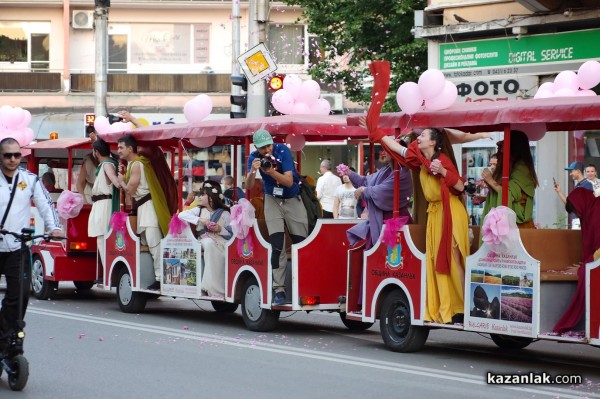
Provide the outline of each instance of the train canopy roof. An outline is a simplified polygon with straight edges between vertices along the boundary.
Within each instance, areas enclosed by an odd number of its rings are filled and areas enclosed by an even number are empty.
[[[141,142],[151,142],[157,145],[174,145],[180,140],[185,140],[187,145],[190,140],[207,137],[216,136],[216,141],[214,145],[233,144],[244,144],[247,137],[251,142],[253,133],[260,129],[265,129],[275,137],[281,138],[291,134],[304,136],[307,142],[312,141],[332,141],[352,139],[363,139],[368,137],[367,131],[359,126],[348,126],[345,116],[330,115],[326,116],[312,115],[283,115],[271,117],[213,120],[203,121],[199,123],[174,124],[157,125],[139,128],[124,132],[102,133],[100,137],[109,142],[114,142],[124,135],[130,134],[137,140]]]
[[[417,112],[413,116],[403,113],[382,113],[379,124],[380,128],[394,128],[403,130],[415,128],[435,127],[456,129],[467,132],[483,132],[502,131],[507,124],[546,123],[546,131],[564,131],[596,129],[600,128],[600,97],[563,97],[509,101],[458,103],[441,111],[427,111]],[[363,114],[350,114],[348,118],[348,125],[358,125],[358,118]]]

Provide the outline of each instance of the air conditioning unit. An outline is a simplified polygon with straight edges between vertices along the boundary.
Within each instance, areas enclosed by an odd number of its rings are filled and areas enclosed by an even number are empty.
[[[321,94],[321,99],[325,99],[330,103],[332,112],[333,111],[343,111],[343,95],[340,93],[325,93]]]
[[[88,10],[72,10],[72,25],[73,29],[93,29],[94,25],[94,11]]]

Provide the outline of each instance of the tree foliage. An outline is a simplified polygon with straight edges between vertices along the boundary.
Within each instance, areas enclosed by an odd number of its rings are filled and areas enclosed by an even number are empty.
[[[374,60],[386,60],[391,62],[392,80],[390,87],[391,98],[401,83],[408,81],[417,81],[419,74],[427,68],[427,46],[425,40],[415,40],[410,31],[414,24],[413,10],[423,9],[426,5],[426,1],[412,0],[371,0],[367,1],[357,0],[282,0],[289,5],[296,5],[303,8],[303,14],[298,22],[307,24],[309,32],[318,36],[320,41],[321,56],[318,62],[309,66],[309,73],[315,78],[330,84],[336,84],[349,100],[367,104],[370,100],[369,72],[368,63]],[[386,110],[398,110],[397,101],[386,101]],[[308,50],[313,54],[320,49],[312,48]]]

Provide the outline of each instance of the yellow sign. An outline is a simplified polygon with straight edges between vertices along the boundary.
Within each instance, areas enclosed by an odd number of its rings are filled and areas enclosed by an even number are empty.
[[[261,43],[239,56],[238,59],[244,74],[250,83],[253,84],[262,79],[273,72],[277,70],[277,66],[264,43]]]

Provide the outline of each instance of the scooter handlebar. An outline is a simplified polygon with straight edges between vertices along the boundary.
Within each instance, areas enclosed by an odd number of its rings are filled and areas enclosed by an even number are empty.
[[[58,236],[54,236],[46,233],[38,235],[33,235],[34,229],[24,228],[21,233],[12,232],[4,229],[0,230],[0,235],[11,235],[20,241],[25,241],[25,242],[40,238],[47,242],[51,240],[60,240],[67,239],[67,237]]]

